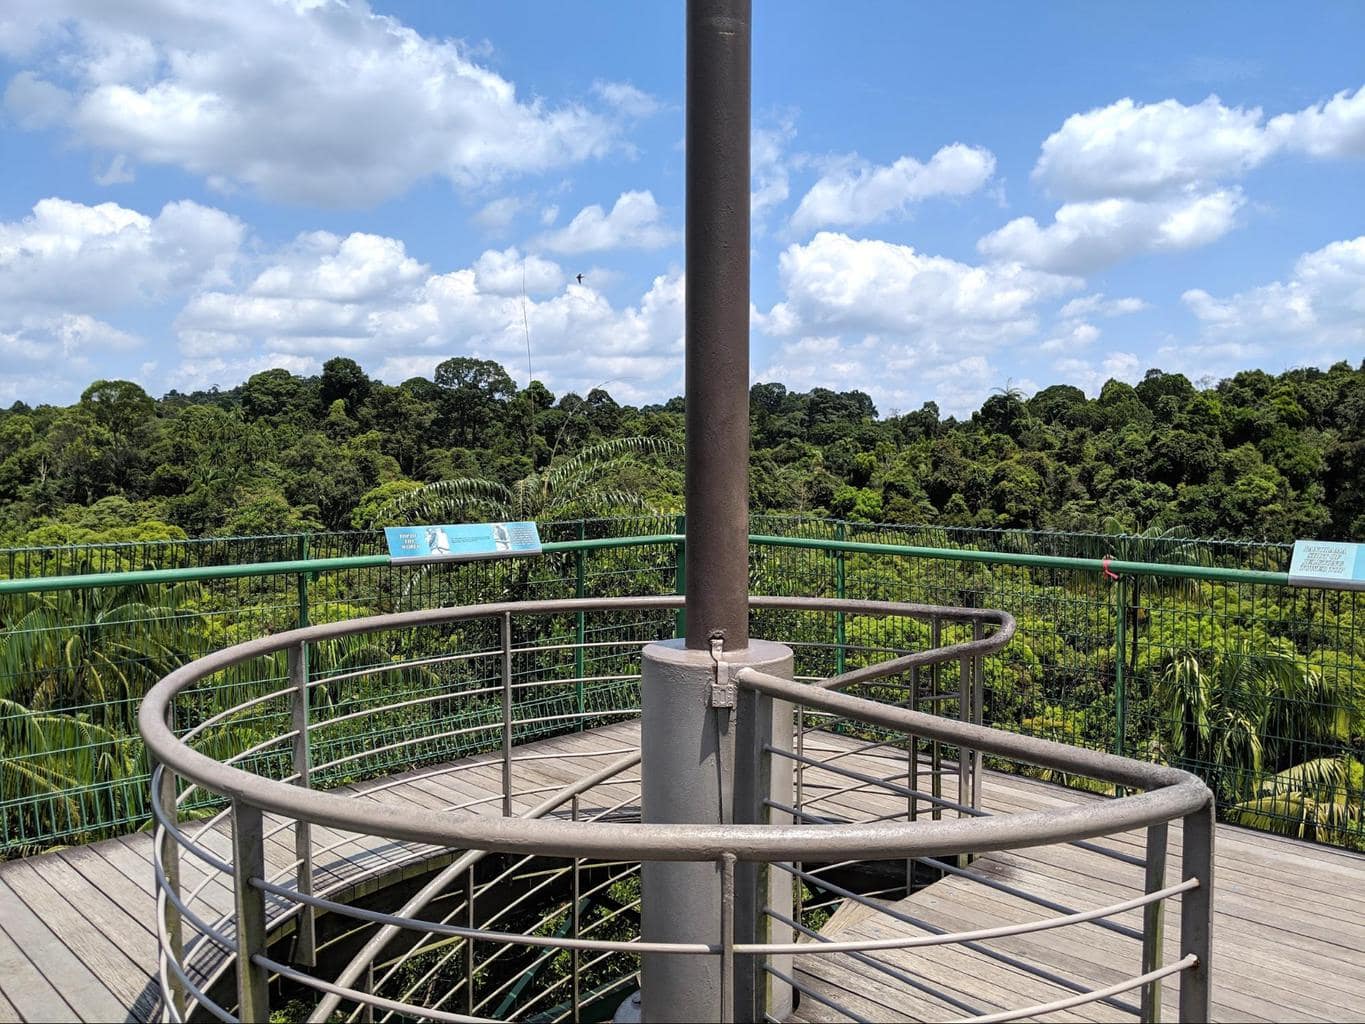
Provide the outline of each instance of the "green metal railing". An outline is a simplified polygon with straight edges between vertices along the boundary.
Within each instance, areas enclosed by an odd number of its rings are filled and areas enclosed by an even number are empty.
[[[986,668],[986,723],[1191,769],[1210,781],[1226,819],[1320,841],[1364,847],[1365,636],[1356,626],[1363,595],[1288,587],[1289,546],[1224,541],[857,524],[797,518],[754,517],[750,573],[751,592],[994,607],[1010,610],[1020,623],[1016,641]],[[685,523],[673,516],[545,524],[540,558],[425,566],[391,566],[376,532],[0,551],[0,654],[0,854],[7,856],[135,829],[146,821],[146,764],[133,724],[137,703],[150,684],[180,663],[229,644],[297,626],[381,612],[497,601],[681,592]],[[802,643],[803,674],[826,675],[935,640],[915,626],[853,615],[755,614],[754,634]],[[411,661],[399,682],[418,697],[450,666],[420,664],[442,652],[491,650],[494,639],[466,629],[380,651],[358,644],[310,651],[308,669],[314,678],[341,676],[319,714],[342,717],[364,706],[366,665]],[[620,652],[607,641],[682,634],[682,612],[649,622],[589,623],[574,615],[532,640],[562,642],[573,678],[620,675]],[[359,754],[400,740],[405,731],[466,732],[439,750],[451,757],[491,742],[474,728],[484,709],[453,704],[433,709],[443,719],[393,723],[383,735],[337,726],[334,742]],[[586,728],[628,695],[621,681],[573,685],[540,712]],[[494,659],[471,657],[460,663],[460,685],[475,689],[498,674]],[[406,767],[401,746],[391,755],[356,757],[355,778]],[[264,713],[233,719],[238,741],[279,726]],[[271,679],[243,678],[224,682],[226,701]]]

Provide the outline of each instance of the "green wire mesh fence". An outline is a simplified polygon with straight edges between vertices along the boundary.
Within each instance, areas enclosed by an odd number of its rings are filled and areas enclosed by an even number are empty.
[[[1011,647],[985,664],[985,723],[1185,767],[1209,780],[1225,820],[1318,841],[1365,849],[1365,638],[1356,626],[1362,595],[1287,586],[1288,546],[1231,541],[873,525],[787,517],[754,517],[749,584],[753,593],[858,598],[1000,608],[1015,614],[1020,629]],[[301,625],[392,611],[500,601],[679,592],[684,523],[673,515],[542,524],[546,553],[535,559],[390,567],[379,533],[341,533],[0,551],[0,857],[133,831],[147,820],[147,764],[133,723],[141,694],[172,667],[226,645]],[[437,761],[497,746],[498,636],[487,623],[319,646],[308,653],[318,720],[336,719],[322,734],[332,757],[350,756],[330,785],[414,767],[413,750]],[[518,709],[518,738],[592,727],[637,706],[638,647],[685,630],[682,615],[561,617],[514,638],[514,646],[538,649],[516,661],[519,680],[567,680]],[[815,677],[964,635],[931,636],[929,624],[861,616],[768,611],[754,614],[753,634],[797,644],[798,674]],[[246,754],[258,771],[275,772],[266,752],[251,756],[252,738],[280,733],[281,701],[264,701],[218,726],[225,754]],[[284,662],[225,674],[195,717],[287,685]],[[378,722],[358,713],[382,698],[365,668],[396,663],[405,667],[383,677],[385,704],[407,694],[411,707]],[[915,684],[952,693],[956,666]]]

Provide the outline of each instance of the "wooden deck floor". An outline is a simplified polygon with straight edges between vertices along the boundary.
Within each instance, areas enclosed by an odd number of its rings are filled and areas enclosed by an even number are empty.
[[[1225,825],[1219,825],[1215,840],[1214,1019],[1222,1021],[1325,1021],[1359,1019],[1365,1010],[1365,856]],[[1069,844],[985,855],[971,863],[970,871],[1081,911],[1125,900],[1143,891],[1143,869]],[[877,956],[930,985],[954,992],[978,1014],[1050,1002],[1072,993],[982,954],[955,946],[906,950]],[[1087,924],[992,941],[988,947],[1097,989],[1140,974],[1140,945],[1136,940]],[[816,991],[869,1020],[941,1020],[965,1016],[964,1011],[911,986],[897,983],[849,956],[805,957],[800,977]],[[947,877],[890,906],[915,920],[950,932],[1055,917],[1055,912],[962,877]],[[1015,776],[989,774],[983,784],[983,803],[990,812],[1007,813],[1078,804],[1098,797]],[[906,937],[927,932],[886,916],[849,907],[823,931],[837,939]],[[903,808],[903,799],[868,791],[836,798],[867,816]],[[1094,1004],[1047,1016],[1048,1020],[1133,1020],[1131,1013]],[[849,780],[815,769],[806,774],[807,800],[844,789]],[[1097,841],[1097,845],[1143,857],[1144,834],[1127,833]],[[1165,927],[1167,961],[1178,959],[1179,900],[1170,901]],[[1167,882],[1179,879],[1181,828],[1170,826]],[[848,1019],[807,998],[798,1017],[809,1022]],[[1163,988],[1163,1019],[1177,1019],[1178,980],[1169,978]],[[1141,929],[1139,910],[1112,919]],[[879,777],[903,770],[903,764],[886,759]],[[846,748],[844,740],[820,742],[831,750]],[[1136,991],[1120,998],[1136,1003]]]
[[[1220,825],[1216,865],[1215,998],[1217,1019],[1336,1020],[1359,1017],[1365,997],[1365,857]],[[0,865],[0,1020],[148,1020],[158,1009],[150,836],[139,834]],[[972,868],[1080,909],[1132,896],[1140,887],[1140,869],[1066,846],[987,856]],[[316,858],[317,890],[341,899],[377,886],[380,880],[424,872],[448,859],[450,851],[314,829],[314,850],[337,844]],[[518,747],[514,807],[522,810],[542,800],[544,787],[559,787],[639,744],[636,722]],[[962,1014],[906,985],[889,984],[849,958],[803,958],[802,980],[871,1020],[941,1019]],[[1137,943],[1086,925],[992,944],[1093,985],[1136,973]],[[1064,992],[983,957],[959,952],[917,950],[899,955],[904,970],[948,982],[981,1010],[1056,998]],[[499,764],[486,757],[416,771],[357,788],[357,798],[398,802],[429,812],[500,794]],[[900,909],[936,925],[953,929],[1049,916],[1049,912],[962,879],[948,878],[908,898]],[[1011,776],[990,774],[982,790],[987,808],[1000,813],[1080,802],[1094,797]],[[867,789],[843,792],[849,781],[811,769],[805,776],[806,800],[825,796],[818,813],[852,818],[887,812],[898,798]],[[903,934],[890,918],[850,920],[847,915],[833,923],[845,936]],[[282,872],[293,859],[293,834],[286,828],[267,843],[269,865]],[[851,769],[883,776],[897,771],[894,762],[867,751],[840,761]],[[230,912],[230,888],[213,878],[197,905],[217,915]],[[595,801],[603,805],[628,798],[638,783],[622,779]],[[221,968],[221,961],[205,946],[193,971],[200,979]],[[1123,1015],[1102,1007],[1054,1019],[1112,1019]],[[1141,836],[1120,836],[1108,843],[1141,854]],[[228,837],[219,829],[205,834],[206,845],[225,853]],[[803,1019],[827,1019],[809,998],[802,1007]],[[847,751],[850,742],[822,736],[817,745]],[[1179,870],[1178,830],[1174,830],[1170,878]],[[203,877],[189,857],[183,857],[185,881]],[[501,813],[496,799],[462,813]],[[1167,936],[1178,934],[1177,913],[1168,923]],[[1166,998],[1173,1019],[1173,985]]]

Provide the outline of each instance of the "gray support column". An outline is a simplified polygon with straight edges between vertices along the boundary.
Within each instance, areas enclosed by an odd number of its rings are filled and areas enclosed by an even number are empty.
[[[710,651],[688,650],[680,639],[651,645],[644,650],[642,688],[642,816],[644,823],[722,823],[765,820],[762,800],[777,786],[781,803],[791,803],[790,761],[768,770],[763,743],[790,746],[792,733],[790,705],[760,700],[743,690],[733,697],[736,707],[712,707],[717,668]],[[717,943],[721,934],[722,874],[716,861],[643,864],[642,938],[648,942]],[[643,1019],[651,1024],[668,1021],[715,1021],[723,1018],[720,956],[642,956]],[[789,877],[780,871],[760,874],[754,864],[736,865],[735,941],[748,942],[768,928],[759,900],[789,915],[791,896]],[[743,651],[721,653],[726,665],[749,666],[786,678],[792,678],[792,653],[786,646],[755,640]],[[734,991],[738,1020],[752,1019],[755,1001],[763,996],[748,969],[760,967],[741,956]]]

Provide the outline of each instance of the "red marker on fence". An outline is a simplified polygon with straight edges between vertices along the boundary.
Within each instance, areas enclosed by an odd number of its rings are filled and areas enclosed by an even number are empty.
[[[1110,568],[1110,563],[1112,559],[1112,555],[1106,555],[1102,561],[1102,571],[1104,576],[1112,580],[1119,580],[1119,574],[1113,572]]]

